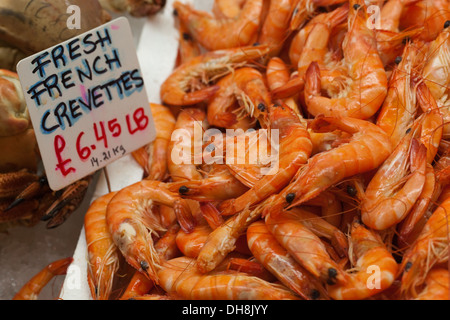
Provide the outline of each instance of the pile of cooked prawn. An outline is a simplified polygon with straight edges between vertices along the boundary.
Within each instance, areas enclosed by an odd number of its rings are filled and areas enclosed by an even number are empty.
[[[88,251],[88,279],[93,299],[268,299],[272,300],[291,299],[449,299],[450,191],[449,178],[450,148],[450,2],[446,0],[345,1],[341,0],[215,0],[212,15],[176,1],[174,6],[180,42],[176,68],[161,86],[161,104],[150,103],[157,133],[155,141],[132,154],[145,171],[142,181],[95,199],[85,216],[85,228]],[[189,138],[210,129],[223,137],[229,129],[267,133],[254,136],[267,144],[271,131],[279,134],[277,170],[268,174],[262,173],[267,164],[231,161],[207,163],[201,154],[225,149],[235,155],[244,148],[249,155],[257,143],[244,146],[213,139],[196,149],[177,132],[187,132]],[[173,156],[187,146],[190,161],[180,162]],[[380,10],[376,17],[371,16],[374,6]]]

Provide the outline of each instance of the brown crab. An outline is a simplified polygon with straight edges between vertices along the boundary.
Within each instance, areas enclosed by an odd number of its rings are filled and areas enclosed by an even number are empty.
[[[165,6],[166,0],[99,0],[101,5],[105,8],[117,12],[127,12],[136,17],[142,17],[151,15],[155,14],[161,10]]]
[[[81,202],[89,185],[90,177],[78,181],[62,190],[54,192],[49,188],[45,175],[38,174],[40,158],[36,140],[24,100],[17,73],[6,70],[0,70],[0,148],[2,152],[0,156],[0,222],[3,226],[18,223],[33,225],[42,220],[49,220],[46,227],[51,228],[60,225]]]

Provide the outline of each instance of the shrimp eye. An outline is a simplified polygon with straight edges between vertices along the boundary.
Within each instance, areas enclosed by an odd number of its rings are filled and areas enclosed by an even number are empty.
[[[450,25],[450,20],[447,20],[444,24],[444,29],[449,27]]]
[[[407,262],[409,263],[406,263],[404,270],[405,272],[409,271],[412,266],[412,262]]]
[[[255,44],[254,42],[252,46],[258,46],[261,44],[259,42],[255,42]]]
[[[175,8],[173,11],[173,16],[176,16],[174,17],[178,16],[178,12]]]
[[[350,185],[348,185],[347,188],[347,192],[351,197],[355,197],[357,195],[357,191],[356,188]]]
[[[406,131],[406,133],[407,135],[410,131],[411,133],[412,128],[408,128]]]
[[[182,36],[185,41],[189,41],[192,40],[191,36],[187,33],[183,33]]]
[[[257,106],[260,111],[264,112],[266,108],[265,104],[261,103],[259,104],[257,105],[259,106]]]
[[[185,194],[189,192],[189,188],[185,186],[181,186],[179,189],[179,193],[181,194]]]
[[[286,195],[286,200],[288,203],[292,203],[292,201],[293,201],[295,197],[295,193],[290,193]]]
[[[328,278],[327,283],[330,285],[332,285],[336,283],[335,278],[336,280],[337,274],[337,270],[333,268],[329,268],[328,271]]]
[[[317,300],[320,296],[320,292],[318,290],[314,289],[313,289],[310,294],[310,298],[314,300]]]
[[[401,56],[397,56],[395,59],[395,63],[398,64],[402,61],[402,57]]]
[[[145,261],[141,261],[140,264],[141,267],[144,271],[148,269],[149,267],[148,263]]]
[[[354,10],[358,10],[361,6],[358,4],[354,4],[353,7]]]

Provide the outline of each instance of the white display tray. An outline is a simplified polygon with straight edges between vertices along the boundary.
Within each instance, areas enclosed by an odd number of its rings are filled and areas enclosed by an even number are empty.
[[[160,103],[160,86],[173,70],[176,58],[178,46],[178,32],[175,27],[173,12],[173,0],[167,0],[165,7],[162,11],[152,17],[139,19],[129,17],[131,27],[137,42],[137,54],[146,86],[149,102]],[[67,272],[59,298],[65,300],[92,300],[87,281],[87,251],[84,228],[80,232],[77,245],[73,255],[74,260]],[[108,175],[111,191],[115,191],[141,180],[143,171],[130,154],[105,167]],[[98,180],[91,202],[100,196],[108,193],[108,185],[103,171]],[[211,10],[213,0],[203,0],[183,1],[179,2],[192,3],[197,9],[206,10]]]

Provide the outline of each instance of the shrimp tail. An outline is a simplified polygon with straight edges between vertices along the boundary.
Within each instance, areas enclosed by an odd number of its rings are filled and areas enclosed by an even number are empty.
[[[219,227],[223,224],[224,220],[220,212],[215,206],[213,203],[207,202],[205,202],[200,205],[200,209],[202,213],[203,217],[204,217],[208,224],[213,230]]]
[[[420,168],[424,162],[427,156],[427,149],[423,143],[422,143],[418,140],[414,138],[413,138],[411,142],[411,151],[410,156],[411,156],[410,160],[411,172],[414,172],[420,169]]]
[[[174,211],[176,215],[179,224],[183,231],[187,233],[191,233],[196,225],[196,221],[192,214],[191,209],[187,200],[185,199],[177,199],[174,204]]]
[[[305,88],[305,93],[307,92],[312,96],[320,96],[321,94],[321,85],[320,68],[318,63],[314,61],[308,66],[308,67],[306,71],[304,84]]]
[[[228,128],[232,126],[238,122],[237,117],[237,115],[231,112],[220,112],[222,113],[218,113],[214,118],[214,122],[216,126],[222,127],[224,128]]]
[[[271,95],[273,100],[284,99],[291,97],[297,94],[303,89],[305,82],[303,77],[294,77],[291,79],[285,84],[271,91]]]
[[[186,94],[183,98],[183,105],[193,105],[204,101],[212,97],[217,91],[220,87],[216,85],[214,85],[209,87],[192,92]]]

